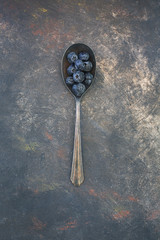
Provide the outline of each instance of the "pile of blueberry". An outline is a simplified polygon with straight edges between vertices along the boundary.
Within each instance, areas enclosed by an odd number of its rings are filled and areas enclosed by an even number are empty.
[[[74,52],[70,52],[67,56],[68,61],[71,65],[67,68],[67,72],[69,76],[66,79],[66,83],[71,89],[73,93],[76,97],[82,97],[80,96],[84,93],[91,83],[93,79],[93,75],[90,72],[93,66],[91,62],[89,60],[90,55],[86,52],[81,52],[78,54],[77,54]]]

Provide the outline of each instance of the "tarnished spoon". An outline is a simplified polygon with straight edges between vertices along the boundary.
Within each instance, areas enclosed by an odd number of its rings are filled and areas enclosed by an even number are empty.
[[[77,97],[73,94],[72,89],[72,87],[68,86],[65,81],[68,76],[67,71],[67,69],[70,64],[67,59],[67,55],[71,52],[75,52],[77,54],[81,52],[87,52],[90,56],[89,61],[91,61],[93,65],[93,69],[89,72],[93,75],[94,78],[95,74],[96,66],[96,62],[94,54],[92,50],[86,45],[81,43],[77,43],[70,46],[65,52],[63,56],[61,67],[62,75],[63,80],[65,85],[75,99],[76,103],[76,111],[75,130],[74,142],[73,153],[73,158],[72,163],[71,174],[70,178],[72,183],[76,186],[80,186],[83,183],[84,179],[83,165],[82,156],[81,136],[80,117],[80,109],[81,99],[91,86],[93,82],[93,79],[91,84],[81,96],[82,97]]]

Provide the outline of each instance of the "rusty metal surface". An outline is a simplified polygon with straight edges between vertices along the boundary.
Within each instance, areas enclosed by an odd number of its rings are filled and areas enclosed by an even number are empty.
[[[123,1],[59,0],[37,0],[33,1],[25,0],[0,0],[0,55],[1,59],[0,72],[0,183],[0,239],[5,240],[49,240],[53,239],[80,240],[105,240],[133,240],[160,240],[160,178],[159,171],[160,127],[159,89],[160,65],[160,0]],[[74,100],[63,84],[60,71],[60,64],[65,48],[76,42],[82,42],[92,48],[95,53],[97,65],[97,73],[95,81],[92,87],[82,100],[82,143],[84,160],[85,182],[80,188],[73,187],[69,179],[72,153],[75,113]]]

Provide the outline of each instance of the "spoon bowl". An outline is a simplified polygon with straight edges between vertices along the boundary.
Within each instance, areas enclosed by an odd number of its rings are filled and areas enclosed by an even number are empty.
[[[72,163],[70,180],[75,186],[79,186],[83,183],[84,179],[83,166],[82,156],[81,137],[80,117],[80,106],[81,100],[83,96],[88,90],[91,86],[92,85],[95,74],[96,66],[96,62],[94,54],[92,50],[86,45],[81,43],[77,43],[70,46],[65,52],[63,56],[61,67],[63,81],[65,85],[75,99],[76,103],[76,112],[75,131],[74,139],[73,156]],[[75,96],[73,92],[72,91],[72,86],[67,85],[66,82],[66,78],[68,77],[67,68],[68,68],[70,64],[68,61],[67,56],[70,52],[74,52],[78,55],[81,52],[85,52],[89,54],[89,60],[92,64],[93,66],[90,72],[93,76],[92,83],[88,86],[86,86],[86,89],[84,93],[79,97]]]
[[[62,59],[62,63],[61,68],[62,76],[64,83],[67,88],[75,98],[82,98],[85,93],[86,93],[93,83],[94,78],[95,74],[96,66],[96,62],[94,54],[91,48],[84,44],[80,43],[76,43],[76,44],[71,45],[65,52]],[[90,57],[89,56],[89,61],[92,62],[93,66],[91,71],[89,72],[93,75],[93,79],[92,82],[88,87],[87,85],[85,92],[80,96],[82,97],[77,97],[73,94],[72,90],[72,86],[67,85],[65,81],[68,76],[67,69],[68,68],[70,64],[67,59],[67,55],[71,52],[75,52],[77,55],[81,52],[86,52],[88,53]]]

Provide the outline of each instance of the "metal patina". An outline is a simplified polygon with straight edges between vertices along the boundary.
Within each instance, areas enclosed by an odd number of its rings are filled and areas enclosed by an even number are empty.
[[[160,240],[160,235],[160,127],[160,0],[40,0],[0,0],[0,141],[0,240],[122,240]],[[61,73],[61,61],[65,50],[75,43],[83,43],[93,49],[96,59],[96,73],[93,84],[88,92],[83,97],[81,104],[81,122],[83,158],[83,166],[85,180],[81,186],[77,188],[69,181],[73,154],[75,118],[75,100],[63,83]],[[73,176],[79,175],[78,181],[74,176],[72,181],[79,185],[83,180],[82,167]],[[77,119],[80,119],[80,103],[77,101]],[[80,138],[74,143],[80,146]]]
[[[73,156],[71,174],[71,178],[70,176],[71,181],[75,186],[79,186],[83,183],[84,179],[83,166],[82,155],[81,136],[80,116],[80,106],[81,100],[84,94],[86,93],[93,83],[93,80],[92,83],[81,96],[82,97],[77,97],[72,93],[71,88],[66,84],[65,80],[67,77],[67,69],[69,65],[69,61],[68,63],[67,58],[68,53],[73,52],[77,54],[81,52],[85,52],[89,53],[90,59],[93,65],[91,72],[92,75],[95,76],[96,64],[95,57],[93,52],[89,47],[84,44],[80,43],[78,43],[70,46],[66,51],[63,57],[61,66],[62,68],[62,77],[65,85],[70,92],[74,97],[76,102],[76,113],[75,132],[74,141]]]

